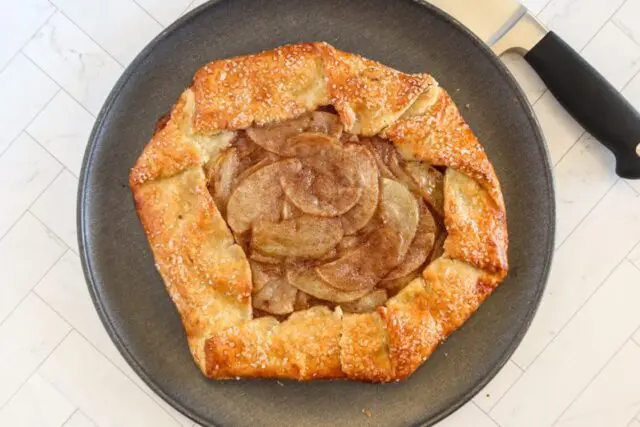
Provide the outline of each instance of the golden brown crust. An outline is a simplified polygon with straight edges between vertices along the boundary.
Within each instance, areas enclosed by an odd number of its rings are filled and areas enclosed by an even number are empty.
[[[378,312],[358,314],[347,314],[343,317],[342,334],[340,343],[341,361],[341,367],[346,376],[351,379],[386,382],[394,379],[393,369],[389,352],[389,342],[386,324]]]
[[[445,224],[448,235],[444,245],[445,253],[452,258],[466,261],[479,268],[495,274],[505,276],[507,268],[507,248],[506,217],[504,208],[496,204],[487,190],[476,181],[450,167],[445,174]]]
[[[187,107],[189,95],[185,91],[176,104],[170,114],[168,119],[164,125],[159,124],[153,137],[142,153],[130,175],[130,183],[133,189],[147,181],[156,180],[168,177],[192,167],[198,167],[200,163],[200,155],[197,147],[184,133],[183,128],[188,125],[190,115]]]
[[[482,147],[447,93],[428,74],[408,75],[355,55],[342,52],[322,42],[287,46],[258,54],[212,62],[197,72],[191,87],[183,93],[167,120],[162,122],[130,173],[130,186],[159,270],[183,320],[192,355],[204,373],[211,378],[256,377],[308,379],[321,378],[342,378],[384,382],[405,378],[417,369],[446,337],[465,322],[507,273],[507,236],[505,208],[497,177]],[[237,245],[207,188],[202,167],[232,140],[235,130],[290,119],[328,104],[334,105],[346,130],[361,135],[379,135],[392,141],[405,159],[421,160],[431,164],[446,166],[444,220],[448,234],[443,256],[426,267],[422,278],[416,279],[375,312],[348,315],[319,306],[292,314],[282,323],[272,317],[252,318],[251,299],[251,272],[244,251]]]
[[[383,135],[394,143],[402,155],[408,159],[422,160],[430,164],[443,166],[460,171],[480,183],[492,196],[499,207],[504,210],[504,205],[498,180],[483,148],[451,99],[444,89],[437,88],[432,105],[425,106],[424,111],[419,113],[411,112],[385,129]]]
[[[286,321],[281,323],[270,317],[259,318],[216,332],[206,342],[205,352],[206,356],[206,375],[216,378],[243,377],[294,378],[303,380],[327,378],[339,378],[344,376],[341,369],[339,345],[342,321],[340,312],[332,312],[325,307],[319,306],[307,310],[293,313]]]
[[[429,86],[435,84],[435,80],[428,74],[408,75],[382,65],[376,62],[348,53],[337,50],[329,45],[322,43],[318,45],[324,64],[330,101],[339,114],[346,131],[367,136],[375,135],[397,120]]]
[[[153,251],[157,267],[182,318],[192,352],[198,363],[204,363],[203,352],[203,340],[217,329],[251,319],[251,272],[243,251],[234,241],[225,223],[210,197],[205,185],[202,169],[193,168],[172,177],[157,181],[151,181],[134,191],[136,207]]]
[[[432,308],[429,304],[429,293],[421,280],[417,279],[405,287],[398,295],[387,302],[386,306],[380,310],[385,320],[389,336],[389,349],[394,371],[394,379],[402,379],[407,377],[424,362],[440,342],[442,337],[440,332],[442,327],[431,312]]]
[[[253,124],[261,125],[293,118],[307,111],[314,110],[319,106],[329,104],[327,88],[323,78],[324,70],[322,58],[315,43],[288,46],[261,53],[212,62],[199,70],[194,77],[192,88],[195,95],[196,110],[193,122],[196,132],[212,134],[224,130],[244,129]]]

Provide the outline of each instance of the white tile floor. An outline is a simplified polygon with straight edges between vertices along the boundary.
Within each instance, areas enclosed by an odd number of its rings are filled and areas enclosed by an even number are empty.
[[[79,262],[75,232],[75,198],[82,154],[95,116],[116,79],[140,49],[167,24],[204,0],[0,0],[0,91],[6,101],[0,104],[0,369],[0,426],[194,426],[146,387],[115,349],[103,328],[90,301]],[[487,426],[640,427],[640,181],[619,180],[613,173],[613,157],[564,112],[558,103],[522,59],[509,54],[503,58],[524,89],[537,114],[548,141],[556,183],[558,214],[557,249],[552,273],[541,308],[521,346],[498,376],[468,404],[439,425],[443,427]],[[525,0],[528,7],[590,60],[637,108],[640,104],[640,0]]]

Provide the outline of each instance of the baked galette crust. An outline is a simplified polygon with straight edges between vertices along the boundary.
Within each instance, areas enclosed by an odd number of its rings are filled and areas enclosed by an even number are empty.
[[[255,377],[307,379],[338,378],[384,382],[402,379],[414,372],[444,339],[464,323],[508,273],[506,211],[497,177],[481,145],[444,89],[428,74],[408,75],[356,55],[340,51],[325,43],[310,43],[285,46],[268,52],[212,62],[199,70],[170,113],[158,125],[155,133],[130,173],[130,184],[138,213],[151,246],[158,269],[181,316],[192,355],[205,375],[212,378]],[[444,183],[444,222],[447,233],[443,255],[427,265],[422,274],[375,311],[357,314],[320,306],[295,312],[282,321],[272,317],[253,318],[251,301],[252,279],[248,258],[235,240],[208,190],[203,165],[231,143],[238,130],[288,120],[327,105],[335,107],[346,132],[367,136],[377,135],[392,142],[405,160],[417,160],[446,168]]]

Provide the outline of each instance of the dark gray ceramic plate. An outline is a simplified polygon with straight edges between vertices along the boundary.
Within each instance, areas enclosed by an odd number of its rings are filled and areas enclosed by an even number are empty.
[[[467,31],[437,10],[408,0],[303,1],[299,0],[229,0],[201,7],[171,26],[147,47],[129,67],[111,93],[95,125],[85,157],[79,193],[79,238],[86,277],[98,312],[113,340],[129,363],[154,390],[184,414],[205,425],[246,426],[270,426],[365,425],[398,426],[431,424],[456,410],[494,376],[514,350],[531,321],[545,285],[552,251],[554,230],[554,202],[550,171],[543,140],[527,101],[501,63]],[[127,185],[128,172],[152,133],[155,121],[170,108],[197,69],[210,60],[254,52],[293,42],[324,40],[341,49],[366,56],[405,72],[428,72],[433,74],[463,108],[463,113],[485,147],[502,183],[508,211],[511,271],[508,278],[461,330],[455,333],[408,381],[385,385],[344,382],[209,381],[200,374],[188,352],[180,321],[156,270]],[[371,410],[371,419],[362,414],[363,407]]]

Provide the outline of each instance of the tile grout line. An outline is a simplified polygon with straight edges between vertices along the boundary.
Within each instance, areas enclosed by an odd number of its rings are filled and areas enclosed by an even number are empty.
[[[46,228],[48,232],[52,234],[62,243],[63,243],[66,248],[66,250],[72,251],[75,255],[79,255],[74,248],[68,245],[63,238],[59,235],[53,230],[41,219],[31,210],[31,206],[27,210],[42,226]],[[58,177],[63,174],[61,172]],[[38,198],[39,199],[42,195]]]
[[[531,102],[530,103],[533,111],[533,106],[537,104],[538,102],[542,97],[548,90],[546,86],[546,84],[544,90],[540,92],[535,99]],[[521,84],[519,83],[518,83],[519,85]],[[537,76],[537,73],[536,74]]]
[[[640,240],[639,240],[632,250],[633,253],[637,248],[640,251]],[[630,258],[627,257],[628,260],[631,261],[632,265],[633,265],[637,268],[640,269],[640,265],[636,265],[634,261]]]
[[[632,334],[631,341],[633,342],[640,347],[640,339],[637,339],[635,338],[636,334],[640,334],[640,327]],[[640,412],[639,413],[640,415]]]
[[[490,420],[494,422],[497,427],[500,427],[500,425],[485,411],[479,405],[473,401],[473,398],[469,400],[469,403],[473,404],[479,411],[487,416]]]
[[[582,126],[582,125],[576,122],[582,130],[580,134],[571,144],[565,151],[557,161],[551,164],[552,172],[556,167],[580,140],[584,135],[588,133]],[[539,123],[538,113],[533,109],[539,102],[542,98],[547,92],[558,102],[554,94],[545,86],[545,89],[533,103],[530,103],[535,116]],[[549,142],[543,128],[541,124],[538,125],[543,136],[547,151],[549,151]],[[565,107],[560,104],[560,108],[568,114],[571,118],[574,122],[575,120],[569,111]],[[548,155],[550,164],[552,161],[550,154]]]
[[[75,414],[79,412],[79,409],[76,405],[76,407],[63,423],[62,422],[61,427],[64,427]],[[66,396],[65,397],[66,399]]]
[[[525,369],[524,369],[518,365],[515,361],[510,358],[509,357],[509,362],[513,363],[520,372],[520,374],[523,374],[525,371]]]
[[[636,45],[638,47],[640,47],[640,43],[637,41],[635,39],[632,35],[627,32],[626,28],[621,27],[617,22],[610,18],[610,21],[612,25],[613,25],[632,41],[632,43]],[[623,4],[627,3],[625,1]],[[614,17],[613,15],[612,18]]]
[[[626,257],[633,251],[632,247],[612,269],[607,275],[587,298],[565,323],[560,327],[555,335],[543,348],[534,358],[528,365],[530,368],[537,360],[557,338],[567,326],[592,298],[604,284],[622,264],[626,261]]]
[[[140,4],[139,5],[138,0],[132,0],[132,4],[133,3],[139,8],[152,19],[164,30],[166,26],[161,23],[145,8]]]
[[[499,424],[496,420],[491,417],[490,413],[496,405],[497,404],[499,400],[493,404],[489,407],[488,411],[485,411],[483,408],[476,404],[477,407],[484,413],[493,421],[497,424],[499,425]],[[520,377],[524,372],[524,370],[519,366],[510,358],[507,363],[511,362],[512,363],[517,367],[520,372]],[[512,385],[508,387],[506,391],[502,395],[506,394],[517,381],[516,379]],[[497,374],[492,379],[492,380],[504,369],[504,365]],[[491,381],[485,386],[485,387],[489,385]],[[480,393],[477,393],[476,396],[479,396]],[[473,398],[471,400],[473,403]]]
[[[0,68],[0,73],[2,73],[8,66],[22,51],[25,46],[33,39],[35,35],[39,33],[42,28],[47,24],[50,19],[55,13],[58,10],[56,6],[52,4],[49,0],[46,1],[49,3],[53,9],[50,15],[45,18],[43,22],[33,33],[22,45],[2,68]]]
[[[8,406],[15,397],[25,386],[31,378],[35,375],[36,371],[37,370],[33,370],[27,377],[25,381],[20,384],[20,385],[10,396],[4,403],[0,405],[0,413]]]
[[[33,285],[30,290],[7,314],[4,318],[0,320],[0,327],[6,321],[27,297],[32,290],[36,287],[49,272],[60,260],[66,253],[67,251],[71,251],[75,253],[66,243],[63,239],[62,239],[39,218],[31,212],[31,208],[40,197],[50,188],[52,184],[63,172],[66,169],[63,167],[58,173],[36,197],[18,218],[0,238],[0,243],[4,238],[17,224],[21,220],[28,214],[30,215],[45,228],[47,232],[53,235],[65,249],[62,253]]]
[[[34,376],[34,375],[38,374],[38,370],[41,364],[28,375],[25,381],[20,384],[20,385],[4,404],[0,405],[0,414],[4,408],[5,409],[18,394]],[[59,394],[66,400],[74,406],[74,410],[61,425],[62,427],[69,420],[78,409],[77,405],[69,400],[67,396],[62,393],[56,388],[54,387]],[[46,360],[49,356],[57,347],[61,343],[58,343],[45,359]],[[71,330],[70,329],[60,341],[63,341]],[[53,387],[53,385],[49,380],[45,379],[48,384]]]
[[[624,97],[624,95],[622,95],[622,93],[632,82],[640,73],[640,68],[635,72],[634,72],[632,76],[620,87],[620,89],[615,88],[619,93],[621,95]],[[637,46],[640,47],[640,45]]]
[[[72,326],[65,321],[69,327],[69,330],[65,334],[49,353],[33,370],[26,380],[21,383],[20,387],[13,392],[6,402],[2,405],[0,405],[0,409],[6,407],[7,403],[13,399],[17,393],[26,383],[30,379],[33,374],[37,372],[40,368],[51,356],[66,339],[70,334],[74,330]],[[68,400],[69,400],[67,396],[55,387],[56,386],[47,379],[51,386],[63,396]],[[75,405],[75,403],[70,401],[72,403]]]
[[[12,316],[16,309],[20,306],[33,290],[33,289],[39,285],[39,284],[53,268],[62,258],[66,253],[68,249],[62,253],[33,285],[26,294],[7,314],[4,318],[0,320],[0,328],[8,318]]]
[[[39,141],[35,136],[31,134],[27,128],[25,128],[22,132],[30,136],[37,144],[38,145],[51,156],[56,159],[59,163],[61,163],[66,170],[73,176],[77,179],[79,179],[79,176],[78,176],[67,167],[61,159],[60,159],[52,152]]]
[[[565,328],[575,317],[593,297],[600,289],[609,279],[613,274],[622,264],[626,262],[630,262],[626,257],[632,252],[634,248],[633,248],[627,252],[618,263],[613,268],[602,281],[587,298],[584,302],[576,311],[560,328],[555,336],[551,340],[536,357],[532,361],[529,365],[530,367],[548,347],[550,345],[555,341],[560,334]]]
[[[602,29],[611,19],[626,2],[626,0],[621,3],[621,4],[604,22],[588,39],[578,50],[574,48],[577,52],[581,53],[586,46],[599,34]],[[541,15],[553,2],[552,0],[549,0],[536,16],[537,17]],[[539,20],[544,26],[548,31],[554,31],[546,23],[539,19]]]
[[[552,173],[554,172],[555,168],[584,135],[587,131],[582,128],[582,132],[573,142],[556,162],[552,163],[549,147],[549,141],[544,130],[542,126],[539,122],[538,114],[534,108],[540,101],[547,92],[557,100],[551,91],[545,86],[545,88],[535,101],[530,103],[535,116],[538,123],[538,127],[543,136],[544,141],[547,151],[549,159],[551,166]],[[561,108],[575,121],[569,112],[561,104]],[[582,127],[579,123],[577,124]]]
[[[192,5],[194,4],[196,0],[192,0],[186,8],[180,13],[179,17],[182,17],[187,11],[191,10]]]
[[[51,79],[60,87],[61,91],[63,91],[93,117],[95,122],[96,116],[97,115],[92,112],[79,100],[73,95],[65,89],[63,85],[56,79],[52,76],[42,67],[31,58],[29,56],[26,52],[23,51],[24,56],[33,64],[44,73]]]
[[[44,192],[48,190],[53,182],[61,175],[65,168],[55,157],[53,158],[61,167],[61,169],[44,188],[41,192],[36,195],[35,197],[19,216],[4,233],[0,235],[0,243],[4,239],[15,226],[24,216],[34,204],[36,200],[40,198]]]
[[[69,325],[70,329],[55,347],[51,351],[47,356],[38,366],[33,372],[38,372],[42,366],[46,363],[57,350],[75,330],[77,332],[75,328],[63,318],[64,321]],[[67,394],[60,390],[56,384],[48,378],[44,374],[40,373],[41,376],[61,395],[76,407],[76,411],[80,409],[78,404],[70,398]],[[42,302],[49,306],[40,296],[33,292],[36,297]],[[71,414],[75,413],[75,411]]]
[[[21,46],[12,59],[13,61],[17,55],[22,54],[26,57],[28,56],[24,53],[24,49],[35,37],[49,22],[58,10],[59,9],[48,0],[46,0],[53,8],[52,12],[44,21],[33,33],[22,46]]]
[[[540,15],[552,2],[551,0],[547,0],[545,4],[540,10],[537,14],[535,14],[536,17]],[[546,25],[545,26],[546,28]]]
[[[474,399],[475,397],[480,395],[480,391],[483,391],[481,390],[468,401],[474,404],[478,409],[488,417],[491,418],[488,412],[484,410],[484,409],[474,402]],[[462,408],[460,406],[460,408],[458,410]],[[495,376],[494,377],[495,379]],[[487,384],[488,386],[488,383]]]
[[[625,258],[634,268],[640,272],[640,267],[635,264],[634,262],[627,258]]]
[[[19,216],[0,237],[0,243],[3,241],[4,237],[8,235],[20,220],[27,214],[28,210],[28,208],[22,212]],[[36,197],[39,197],[41,193]],[[47,186],[48,187],[49,183]],[[1,325],[1,320],[0,323]]]
[[[49,106],[52,101],[58,94],[61,90],[60,86],[57,82],[53,80],[47,75],[48,78],[51,79],[52,83],[57,84],[58,88],[55,92],[43,105],[28,122],[2,151],[0,151],[0,159],[4,155],[19,137],[21,134],[26,132],[26,130],[45,109]],[[19,52],[30,62],[31,62],[21,51]]]
[[[553,163],[551,169],[554,170],[583,137],[589,133],[582,127],[582,125],[576,122],[581,129],[582,129],[582,133],[572,143],[555,163]],[[560,104],[561,108],[571,117],[571,120],[575,121],[572,115]]]
[[[66,18],[70,22],[81,32],[88,38],[105,53],[118,64],[123,68],[121,69],[127,68],[118,60],[103,46],[99,43],[78,24],[72,19],[60,8],[58,11],[60,15]]]
[[[543,96],[548,92],[550,92],[546,86],[546,84],[544,89],[539,96],[535,101],[530,103],[533,111],[533,107],[538,104],[538,103]],[[537,115],[536,113],[536,117],[537,119]],[[542,132],[543,134],[545,133],[543,132]],[[518,84],[520,85],[519,82]],[[535,115],[535,110],[534,113]],[[537,76],[537,73],[536,74]],[[544,85],[544,82],[543,83]],[[541,126],[540,127],[541,129]]]
[[[57,350],[64,341],[74,332],[78,333],[77,329],[56,311],[48,304],[47,305],[46,301],[35,292],[33,293],[37,298],[51,309],[67,323],[70,327],[69,331],[65,335],[62,340],[58,343],[41,363],[37,367],[34,372],[37,372],[44,364]],[[56,391],[76,407],[76,410],[80,410],[80,406],[65,393],[59,389],[57,385],[43,374],[40,374]],[[90,420],[93,422],[93,419]],[[83,337],[85,340],[87,339]]]
[[[626,257],[632,252],[635,247],[629,250],[615,266],[611,270],[607,275],[587,298],[580,306],[558,330],[554,337],[543,347],[528,365],[526,371],[531,367],[548,348],[550,346],[554,343],[557,338],[572,321],[576,316],[600,289],[620,266],[626,261]],[[500,402],[508,393],[511,388],[523,378],[522,375],[503,395],[496,403],[496,407]]]
[[[54,157],[52,158],[58,162],[61,167],[61,169],[46,186],[34,199],[27,207],[23,215],[27,212],[31,213],[31,215],[35,217],[30,211],[30,210],[38,199],[48,190],[51,186],[62,174],[66,168]],[[36,218],[47,230],[51,232],[55,235],[51,229],[38,218]],[[65,242],[61,240],[64,245],[67,246]],[[2,238],[4,238],[3,234]],[[1,242],[1,237],[0,239]]]
[[[24,47],[34,39],[35,35],[39,33],[48,22],[58,9],[47,0],[47,1],[53,8],[52,12],[17,51],[3,67],[0,71],[1,74],[9,65],[12,62],[20,55],[24,56],[27,60],[33,64],[33,62],[23,51]],[[10,143],[0,153],[0,158],[6,152],[19,136],[21,132],[24,132],[27,127],[31,125],[35,118],[39,116],[45,108],[49,105],[53,98],[58,94],[61,89],[61,85],[40,67],[35,66],[42,72],[54,83],[58,86],[58,90],[35,115]]]
[[[64,85],[60,82],[28,55],[29,54],[23,50],[27,45],[42,29],[51,19],[51,18],[57,11],[68,20],[82,33],[86,36],[94,43],[105,53],[115,61],[121,68],[118,78],[121,76],[124,71],[125,67],[106,50],[103,46],[99,44],[61,10],[56,8],[53,13],[49,16],[45,22],[27,42],[22,47],[20,51],[27,59],[54,82],[59,86],[60,90],[64,91],[66,94],[76,102],[96,120],[96,115],[85,106],[86,105],[64,88]],[[104,106],[104,99],[102,103]]]
[[[624,91],[639,74],[640,76],[640,68],[639,70],[635,72],[631,78],[621,87],[620,92]]]
[[[633,191],[640,196],[640,191],[636,190],[628,181],[629,180],[623,179],[623,182]]]
[[[117,365],[100,349],[84,334],[80,331],[61,313],[50,304],[41,296],[37,293],[35,284],[32,291],[42,302],[71,326],[72,331],[74,331],[79,335],[96,351],[105,358],[105,360],[117,370],[130,382],[139,390],[144,394],[157,406],[163,411],[172,419],[180,425],[180,421],[174,417],[168,411],[155,401],[151,395],[143,389]],[[155,397],[156,396],[164,402],[167,402],[161,397],[154,393]],[[115,345],[109,336],[109,342],[115,346]],[[137,372],[132,368],[133,373],[137,376]],[[100,321],[100,325],[104,328],[104,325]],[[116,349],[121,356],[120,350],[116,348]],[[130,366],[124,358],[126,364]],[[144,384],[144,380],[138,376],[143,382]],[[68,250],[63,255],[63,256],[67,254]],[[54,265],[58,263],[59,259]]]
[[[604,22],[594,33],[579,50],[575,50],[578,52],[582,53],[584,50],[598,34],[600,34],[603,29],[607,24],[607,23],[611,22],[611,18],[615,16],[624,5],[626,4],[627,0],[625,0],[621,2],[621,3],[608,17]]]
[[[520,381],[523,376],[525,372],[525,370],[523,370],[523,371],[519,378],[510,385],[505,391],[502,395],[491,407],[487,413],[487,414],[496,424],[500,425],[497,420],[495,420],[491,414],[491,413],[496,407],[516,384]],[[521,369],[522,369],[519,365],[515,364]]]
[[[586,392],[589,387],[597,378],[609,365],[611,362],[632,339],[633,331],[624,341],[607,360],[597,371],[589,380],[580,392],[567,404],[565,408],[554,420],[551,425],[555,427],[562,417],[579,398]]]
[[[506,395],[522,376],[525,372],[525,370],[521,367],[511,358],[509,358],[509,361],[514,364],[519,371],[520,371],[520,375],[505,391],[502,395],[502,396]],[[502,397],[501,398],[491,405],[487,413],[487,415],[499,425],[499,424],[496,420],[491,417],[490,412],[494,409],[501,399]]]
[[[511,358],[509,360],[520,370],[522,374],[527,371],[526,370],[526,369],[519,365],[516,361]]]
[[[554,252],[557,252],[576,231],[586,220],[591,214],[601,203],[604,199],[612,190],[616,186],[620,180],[617,176],[615,181],[588,211],[570,231],[564,239],[555,247]]]
[[[17,51],[16,51],[0,69],[0,74],[2,74],[21,52],[21,51],[24,46],[23,44]],[[38,32],[41,27],[40,27],[36,30],[36,34]],[[31,40],[31,38],[27,41],[27,42]]]

